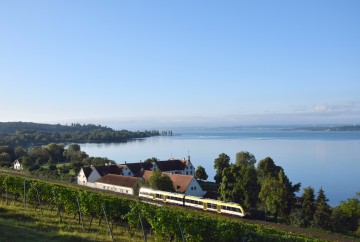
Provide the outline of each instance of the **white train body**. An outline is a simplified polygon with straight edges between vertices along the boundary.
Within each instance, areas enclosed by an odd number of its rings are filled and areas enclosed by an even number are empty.
[[[225,202],[217,200],[209,199],[181,194],[155,190],[148,188],[141,188],[139,192],[139,197],[159,201],[166,203],[176,204],[184,206],[193,207],[199,209],[232,215],[241,216],[239,217],[244,217],[245,215],[244,209],[238,204],[229,202]]]

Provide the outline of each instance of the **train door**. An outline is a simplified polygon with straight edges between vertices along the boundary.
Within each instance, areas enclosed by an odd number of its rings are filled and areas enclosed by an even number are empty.
[[[203,209],[206,210],[207,210],[208,206],[208,205],[205,201],[203,204]]]
[[[220,213],[221,213],[221,205],[219,204],[217,204],[217,212]]]
[[[166,200],[167,196],[165,195],[163,195],[163,201],[166,202]]]
[[[156,200],[156,194],[154,192],[152,195],[153,200]]]

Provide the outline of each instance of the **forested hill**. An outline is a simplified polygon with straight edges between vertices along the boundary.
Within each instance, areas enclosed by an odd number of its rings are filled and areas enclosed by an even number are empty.
[[[110,131],[114,131],[113,129],[108,127],[99,125],[91,124],[84,124],[82,125],[78,123],[73,123],[70,125],[52,124],[48,124],[28,122],[0,122],[0,134],[14,134],[19,130],[33,131],[50,132],[89,132],[93,130]]]
[[[312,131],[360,131],[360,125],[346,125],[342,126],[323,126],[305,127],[299,127],[291,129],[291,130],[295,130]]]
[[[15,146],[26,146],[26,147],[39,145],[43,145],[51,143],[108,143],[125,142],[133,138],[142,138],[159,135],[159,132],[155,130],[149,131],[138,131],[134,132],[126,130],[122,130],[118,131],[111,128],[92,124],[86,124],[82,125],[80,124],[62,125],[58,124],[54,125],[50,124],[45,124],[22,122],[0,122],[0,145]]]

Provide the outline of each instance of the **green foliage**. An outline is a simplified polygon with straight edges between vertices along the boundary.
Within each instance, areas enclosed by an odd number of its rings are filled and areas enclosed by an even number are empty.
[[[332,228],[335,231],[341,232],[348,231],[355,231],[359,228],[360,218],[360,202],[359,198],[351,198],[344,201],[342,201],[339,206],[335,207],[332,212],[332,219],[333,223]]]
[[[107,127],[103,127],[99,125],[87,124],[89,125],[73,124],[71,126],[42,124],[17,122],[8,123],[0,123],[0,145],[3,144],[15,146],[25,146],[42,145],[52,143],[68,143],[72,142],[83,143],[98,143],[125,142],[132,138],[141,138],[159,135],[159,132],[154,130],[153,131],[135,132],[124,130],[117,131]]]
[[[200,166],[198,166],[195,172],[195,178],[198,179],[203,180],[207,180],[208,176],[206,172],[204,167]]]
[[[307,187],[306,189],[305,187],[301,197],[303,200],[301,209],[302,215],[303,220],[301,226],[304,227],[310,227],[310,226],[312,223],[316,209],[315,200],[314,189],[311,187]]]
[[[171,192],[175,192],[174,185],[173,187],[173,183],[171,180],[168,175],[162,174],[162,172],[158,169],[154,171],[151,177],[149,178],[148,183],[151,188],[157,190],[167,191]]]
[[[281,168],[280,166],[276,166],[274,161],[270,157],[266,157],[266,158],[262,160],[258,163],[257,170],[258,178],[261,183],[262,181],[262,180],[269,176],[272,177],[277,177],[279,172]]]
[[[255,170],[254,166],[238,166],[233,164],[223,170],[223,179],[219,189],[220,196],[221,200],[230,201],[238,203],[244,205],[248,208],[256,208],[257,203],[258,199],[258,195],[260,188],[257,182],[256,170]]]
[[[317,196],[316,203],[316,211],[314,215],[314,221],[313,223],[314,227],[324,229],[329,229],[331,225],[330,219],[331,217],[331,209],[327,202],[329,202],[328,201],[322,188],[320,188],[320,189]]]
[[[295,192],[299,191],[301,184],[299,183],[293,185],[288,178],[285,173],[281,166],[277,166],[273,160],[269,157],[267,157],[260,161],[257,167],[257,171],[258,177],[261,187],[259,197],[265,205],[269,211],[275,215],[275,218],[280,215],[282,219],[288,220],[291,212],[294,206],[296,195],[295,197]]]
[[[236,154],[236,163],[235,163],[237,166],[244,167],[244,168],[249,166],[252,167],[254,166],[256,162],[256,158],[255,157],[252,153],[245,151],[241,151]]]
[[[224,153],[220,153],[218,158],[215,159],[214,164],[214,169],[216,170],[216,174],[214,178],[215,182],[217,183],[221,183],[222,179],[222,175],[223,169],[230,166],[230,157]]]

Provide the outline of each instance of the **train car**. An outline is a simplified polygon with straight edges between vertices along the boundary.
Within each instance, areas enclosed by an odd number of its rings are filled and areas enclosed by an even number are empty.
[[[184,205],[184,199],[185,195],[181,194],[168,192],[150,189],[151,188],[145,188],[141,187],[139,191],[139,197],[141,197],[158,201],[161,201],[165,203],[171,203],[181,205],[185,206]]]
[[[192,207],[209,211],[244,217],[245,215],[244,209],[238,204],[230,202],[225,202],[217,200],[211,199],[205,199],[200,197],[184,195],[185,194],[174,193],[155,190],[148,188],[141,188],[139,192],[139,197],[160,201],[166,203],[176,204],[184,206]]]
[[[238,204],[237,203],[225,202],[221,202],[220,205],[220,212],[226,214],[234,215],[243,217],[245,216],[245,212],[243,208]]]

